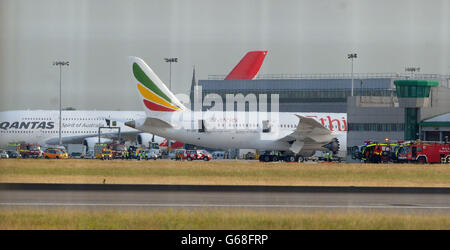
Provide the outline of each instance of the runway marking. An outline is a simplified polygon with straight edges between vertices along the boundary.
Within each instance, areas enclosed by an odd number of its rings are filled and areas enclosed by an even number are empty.
[[[427,206],[408,206],[401,206],[363,205],[359,206],[349,205],[351,206],[343,205],[285,205],[243,204],[238,205],[236,204],[148,204],[150,203],[142,204],[120,204],[116,203],[106,204],[80,203],[76,204],[68,203],[0,203],[0,206],[75,206],[88,206],[97,207],[101,206],[122,207],[233,207],[256,208],[336,208],[359,209],[450,209],[450,207],[446,206],[437,207]]]

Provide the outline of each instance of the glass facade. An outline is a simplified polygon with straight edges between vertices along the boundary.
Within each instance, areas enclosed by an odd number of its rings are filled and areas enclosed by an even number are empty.
[[[271,94],[278,94],[280,103],[301,102],[346,102],[346,98],[351,95],[351,90],[345,89],[337,89],[315,90],[273,90],[251,89],[235,89],[231,90],[203,90],[203,98],[209,94],[217,94],[221,96],[225,101],[226,97],[226,94],[243,94],[245,97],[249,94],[254,94],[258,98],[260,94],[266,94],[269,99]],[[354,91],[355,95],[360,96],[396,96],[395,90],[389,89],[355,89]]]
[[[396,86],[398,97],[407,98],[422,98],[429,97],[430,91],[430,87],[434,86],[438,86],[439,83],[436,81],[414,80],[396,80],[398,81],[394,81],[394,85]]]
[[[348,131],[366,131],[387,132],[395,132],[404,131],[406,126],[402,123],[349,123],[348,126]]]

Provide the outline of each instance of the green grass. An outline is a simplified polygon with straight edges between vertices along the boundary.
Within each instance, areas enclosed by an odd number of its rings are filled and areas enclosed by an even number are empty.
[[[19,210],[0,209],[0,229],[79,229],[83,230],[96,229],[206,229],[256,229],[260,230],[271,229],[378,229],[386,230],[409,229],[450,229],[450,219],[449,215],[435,214],[396,214],[352,212],[311,212],[289,211],[257,211],[253,210],[201,209],[191,210],[181,209],[177,210],[121,211],[110,210],[106,211],[70,210],[59,209],[43,210],[17,209]]]
[[[267,163],[239,161],[184,162],[166,161],[126,161],[68,160],[20,160],[11,159],[7,160],[0,160],[0,182],[91,183],[101,183],[105,178],[108,183],[141,184],[193,184],[244,185],[296,185],[361,186],[431,186],[450,187],[450,165],[380,164],[317,164]]]

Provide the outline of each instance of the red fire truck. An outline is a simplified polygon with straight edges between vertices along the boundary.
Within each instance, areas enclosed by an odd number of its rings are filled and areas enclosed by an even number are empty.
[[[43,156],[43,152],[41,149],[40,145],[36,144],[9,144],[8,146],[8,150],[10,151],[14,151],[19,152],[22,158],[40,158]]]
[[[399,146],[397,154],[398,161],[407,162],[430,163],[450,163],[450,144],[446,143],[430,142],[419,142]]]

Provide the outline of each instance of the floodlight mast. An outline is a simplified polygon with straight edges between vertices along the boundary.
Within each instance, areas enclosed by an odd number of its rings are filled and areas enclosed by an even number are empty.
[[[354,84],[353,67],[353,61],[356,57],[357,59],[357,54],[355,53],[350,53],[352,54],[348,54],[348,59],[352,60],[351,61],[351,96],[354,96]]]
[[[164,58],[165,61],[169,63],[169,90],[171,90],[171,65],[172,63],[176,63],[178,59],[179,58]]]
[[[69,61],[54,61],[53,64],[53,66],[59,66],[60,72],[59,91],[59,145],[62,145],[62,139],[61,132],[62,126],[61,122],[62,118],[62,80],[62,66],[69,66]]]

